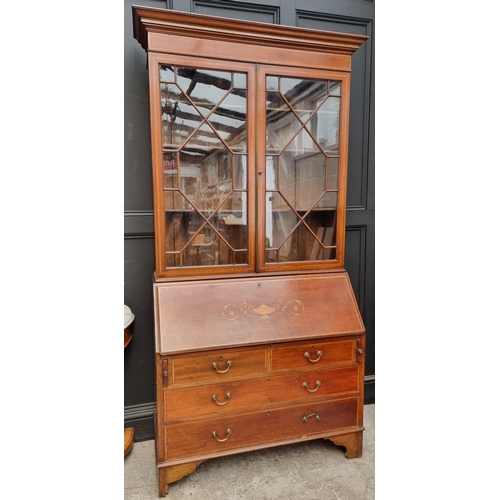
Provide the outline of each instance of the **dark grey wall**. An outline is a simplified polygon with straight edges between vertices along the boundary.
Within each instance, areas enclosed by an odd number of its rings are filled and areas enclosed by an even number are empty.
[[[142,5],[211,15],[302,27],[367,35],[371,38],[354,54],[352,75],[346,243],[346,269],[350,276],[367,331],[365,402],[375,402],[375,312],[374,225],[375,215],[374,192],[374,3],[366,0],[310,0],[303,2],[296,0],[125,0],[124,80],[124,139],[125,157],[124,176],[125,202],[124,225],[124,301],[136,315],[132,327],[133,340],[125,350],[124,396],[125,426],[134,426],[136,441],[153,438],[153,413],[155,408],[152,279],[154,268],[154,238],[149,116],[148,81],[145,52],[133,37],[132,24],[132,5]]]

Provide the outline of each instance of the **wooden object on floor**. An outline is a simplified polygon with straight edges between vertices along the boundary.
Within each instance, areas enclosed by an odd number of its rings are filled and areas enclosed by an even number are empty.
[[[133,446],[134,431],[135,430],[131,427],[124,429],[124,456],[126,456],[131,450]]]
[[[132,339],[132,336],[130,332],[130,327],[128,327],[124,329],[124,348],[126,348],[129,344]]]
[[[346,448],[346,457],[353,458],[362,454],[365,329],[344,263],[351,56],[368,37],[214,17],[146,7],[133,6],[133,35],[148,53],[155,238],[154,309],[156,357],[156,449],[160,497],[168,494],[168,485],[193,472],[200,463],[211,458],[316,439],[327,439]]]
[[[131,330],[130,326],[133,321],[135,317],[130,308],[125,305],[124,308],[124,348],[126,348],[129,344],[132,339]],[[134,429],[130,427],[124,429],[124,456],[126,456],[131,450],[133,446]]]

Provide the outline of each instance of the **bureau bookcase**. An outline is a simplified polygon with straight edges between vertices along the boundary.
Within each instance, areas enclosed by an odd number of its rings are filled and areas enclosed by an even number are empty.
[[[210,458],[321,438],[345,447],[348,459],[362,455],[365,330],[344,263],[350,73],[352,54],[367,37],[255,23],[145,7],[133,6],[134,36],[148,54],[156,267],[153,279],[155,323],[157,410],[155,420],[156,453],[160,497],[168,494],[168,485],[194,471],[198,465]]]

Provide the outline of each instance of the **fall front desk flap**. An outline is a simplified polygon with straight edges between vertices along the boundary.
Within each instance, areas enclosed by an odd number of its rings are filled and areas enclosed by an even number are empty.
[[[225,347],[233,347],[272,342],[282,342],[364,332],[364,327],[347,273],[342,272],[326,275],[311,275],[232,279],[177,282],[159,282],[154,284],[154,300],[156,319],[156,353],[171,354]]]

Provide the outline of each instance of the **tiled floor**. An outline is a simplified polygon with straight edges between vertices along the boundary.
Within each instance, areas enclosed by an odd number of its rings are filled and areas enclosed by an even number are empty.
[[[186,499],[199,500],[221,499],[276,500],[373,500],[375,487],[374,469],[375,465],[375,404],[364,406],[364,427],[363,457],[346,460],[343,449],[326,440],[318,440],[209,460],[201,464],[193,473],[170,485],[166,500]],[[155,466],[154,441],[134,443],[132,450],[124,459],[125,475],[125,500],[145,500],[158,499],[157,471]]]

